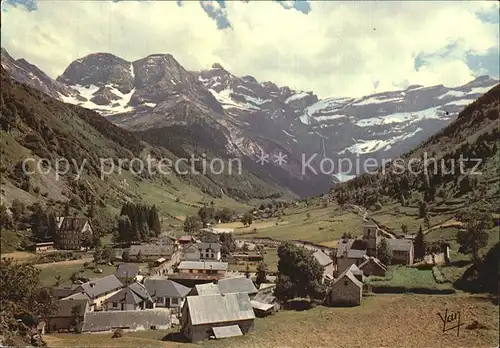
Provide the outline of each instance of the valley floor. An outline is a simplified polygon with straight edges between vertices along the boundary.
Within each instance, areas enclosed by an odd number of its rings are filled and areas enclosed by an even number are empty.
[[[207,341],[197,344],[182,343],[165,341],[175,335],[165,331],[150,331],[134,333],[126,333],[122,338],[112,339],[112,333],[75,335],[71,334],[51,335],[43,336],[49,347],[85,346],[90,347],[139,347],[249,347],[273,347],[360,347],[364,346],[381,347],[476,347],[498,346],[499,309],[487,297],[461,294],[436,296],[424,295],[377,295],[364,297],[361,306],[350,308],[331,308],[320,306],[306,311],[282,311],[272,316],[255,320],[255,331],[245,336],[220,340]],[[444,314],[445,310],[461,312],[462,325],[458,338],[456,329],[442,333],[442,322],[438,313]],[[476,319],[482,328],[472,329],[465,328]]]

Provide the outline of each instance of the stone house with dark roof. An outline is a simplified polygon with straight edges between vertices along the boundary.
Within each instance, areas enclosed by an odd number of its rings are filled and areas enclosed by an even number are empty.
[[[56,231],[55,241],[55,245],[58,249],[69,250],[81,250],[84,246],[84,241],[93,237],[93,230],[89,219],[82,217],[63,217],[58,219],[58,227]]]
[[[101,278],[93,279],[89,281],[78,286],[75,290],[75,292],[83,292],[90,298],[89,304],[92,310],[101,310],[103,305],[104,301],[118,292],[122,289],[123,285],[118,278],[114,275],[110,275]]]
[[[360,305],[362,296],[363,283],[356,277],[355,273],[359,273],[359,269],[354,265],[352,265],[339,275],[332,283],[329,288],[327,296],[325,301],[328,306],[355,306]]]
[[[413,240],[403,239],[387,239],[388,245],[392,252],[392,259],[391,264],[409,265],[413,265],[414,261],[414,247]]]
[[[103,304],[108,311],[115,310],[140,310],[151,309],[155,307],[154,302],[147,290],[142,284],[138,283],[133,283],[129,285],[105,300]]]
[[[183,305],[186,297],[191,290],[191,289],[165,277],[157,276],[153,277],[149,277],[144,280],[144,285],[150,295],[155,303],[156,307],[177,308],[181,308]]]

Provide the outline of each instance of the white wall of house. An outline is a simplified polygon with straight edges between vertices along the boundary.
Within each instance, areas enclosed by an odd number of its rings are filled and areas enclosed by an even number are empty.
[[[204,249],[200,251],[200,258],[203,260],[211,260],[220,261],[221,259],[221,252],[216,252],[211,249],[208,250]]]
[[[171,298],[163,297],[161,297],[156,299],[156,307],[175,308],[179,308],[183,306],[185,299],[183,298],[179,298],[175,297]]]

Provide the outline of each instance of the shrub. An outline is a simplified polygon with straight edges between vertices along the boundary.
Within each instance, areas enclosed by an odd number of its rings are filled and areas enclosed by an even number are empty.
[[[432,272],[435,280],[438,284],[442,284],[448,282],[448,281],[443,274],[439,268],[439,267],[436,266],[432,268]]]

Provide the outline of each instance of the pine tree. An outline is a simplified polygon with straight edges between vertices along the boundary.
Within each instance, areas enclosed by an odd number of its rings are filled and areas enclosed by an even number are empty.
[[[386,239],[382,238],[377,247],[377,256],[380,261],[385,265],[389,265],[391,264],[393,255],[391,250]]]
[[[422,260],[425,255],[425,243],[424,236],[422,228],[422,226],[420,226],[419,230],[415,238],[414,244],[414,248],[415,258],[420,260],[421,258]]]
[[[260,262],[258,266],[257,265],[256,279],[256,283],[258,287],[261,283],[266,283],[267,281],[267,275],[266,277],[267,271],[267,266],[264,262]]]
[[[158,236],[161,232],[161,225],[158,213],[156,208],[157,207],[153,205],[150,209],[149,214],[149,218],[148,225],[150,230],[154,232],[155,236]]]

